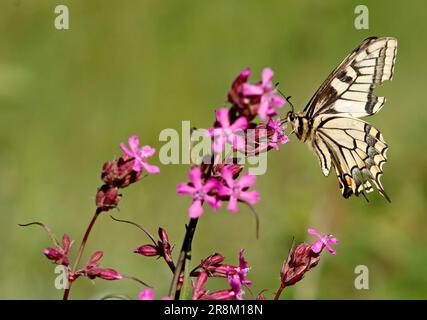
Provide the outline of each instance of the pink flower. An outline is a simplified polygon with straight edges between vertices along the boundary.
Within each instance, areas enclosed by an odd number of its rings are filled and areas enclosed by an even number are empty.
[[[202,271],[192,273],[192,277],[197,275],[197,279],[193,286],[193,300],[241,300],[244,293],[242,289],[242,285],[251,285],[250,281],[246,279],[249,270],[249,266],[243,255],[245,251],[241,248],[239,258],[239,266],[234,266],[220,263],[225,259],[221,254],[215,253],[202,260],[198,267],[202,269]],[[205,287],[208,277],[227,277],[231,289],[220,290],[208,294]]]
[[[242,295],[243,297],[244,292],[242,289],[242,284],[238,275],[228,276],[228,280],[231,287],[232,292],[234,292],[236,300],[242,300]]]
[[[209,194],[212,190],[216,188],[218,183],[215,179],[210,179],[203,183],[201,169],[198,167],[194,167],[189,171],[189,175],[190,183],[180,183],[177,187],[177,194],[187,194],[193,196],[193,200],[192,204],[189,209],[189,214],[191,218],[196,218],[200,217],[203,213],[203,202],[207,202],[214,210],[218,209],[222,203],[214,196]]]
[[[285,133],[284,129],[282,128],[282,124],[280,119],[275,120],[271,118],[270,118],[267,124],[267,128],[269,139],[268,146],[274,148],[275,150],[279,150],[279,143],[282,144],[286,144],[288,141],[288,137]]]
[[[144,168],[149,174],[159,173],[160,169],[156,166],[148,164],[146,160],[154,155],[155,149],[147,145],[139,148],[140,141],[136,135],[132,135],[128,140],[128,145],[129,143],[130,151],[125,144],[121,143],[120,147],[124,153],[130,157],[134,158],[133,170],[137,172],[141,172]]]
[[[240,150],[244,149],[245,145],[245,139],[243,134],[248,125],[248,120],[244,117],[240,117],[235,120],[232,124],[230,123],[229,112],[227,108],[221,108],[216,112],[216,116],[217,122],[220,127],[211,128],[208,132],[210,136],[214,138],[213,148],[214,152],[219,153],[223,150],[226,142],[229,141],[235,149]]]
[[[261,83],[255,85],[247,83],[243,84],[243,94],[250,96],[260,96],[261,98],[258,110],[258,114],[262,120],[266,120],[268,116],[276,115],[276,111],[275,108],[282,108],[285,104],[285,99],[279,95],[276,94],[276,91],[271,81],[274,73],[270,68],[265,68],[262,72],[262,79]]]
[[[148,288],[143,290],[139,293],[139,300],[154,300],[154,292],[152,289]],[[162,300],[170,300],[172,299],[168,296],[165,296],[160,299]]]
[[[239,255],[239,269],[237,273],[239,277],[240,283],[246,285],[251,285],[251,281],[247,280],[246,278],[249,271],[250,270],[248,262],[244,259],[244,249],[241,249]]]
[[[318,233],[315,229],[311,228],[309,228],[307,232],[313,235],[314,235],[320,239],[311,245],[311,250],[315,253],[319,253],[326,247],[327,250],[331,253],[335,255],[336,251],[330,246],[330,244],[334,245],[338,245],[339,241],[331,235],[322,235]]]
[[[237,300],[242,300],[242,296],[245,292],[241,289],[243,285],[251,286],[251,281],[247,280],[246,278],[250,268],[247,262],[244,258],[244,249],[241,249],[239,255],[239,267],[234,269],[235,273],[233,274],[228,276],[228,280],[231,287],[231,288],[235,294]]]
[[[259,195],[258,191],[254,190],[250,191],[245,191],[250,187],[255,184],[256,180],[256,176],[247,173],[242,176],[239,181],[233,180],[233,172],[229,168],[225,167],[221,170],[222,177],[225,181],[225,185],[220,185],[219,190],[219,195],[229,197],[229,202],[227,207],[230,211],[234,213],[238,211],[237,203],[239,200],[247,203],[251,205],[256,204],[259,200]]]
[[[143,289],[139,294],[139,300],[154,300],[154,291],[152,289],[146,288],[148,289]]]

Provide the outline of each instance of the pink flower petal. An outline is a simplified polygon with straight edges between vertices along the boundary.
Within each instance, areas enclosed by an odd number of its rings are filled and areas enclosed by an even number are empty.
[[[287,144],[289,141],[289,139],[287,135],[283,134],[283,135],[280,140],[281,143],[283,144]]]
[[[201,171],[199,167],[195,167],[191,169],[189,173],[189,178],[192,183],[197,190],[200,190],[202,187],[201,175]]]
[[[338,239],[337,239],[333,237],[329,237],[328,242],[334,245],[338,245],[339,243]]]
[[[220,108],[216,113],[216,118],[222,128],[228,128],[230,127],[229,118],[229,112],[227,108]]]
[[[233,196],[230,196],[229,202],[227,207],[231,212],[236,213],[238,210],[237,202],[237,198]]]
[[[313,235],[319,238],[320,239],[322,238],[322,234],[321,236],[314,228],[309,228],[307,231],[308,233]]]
[[[262,95],[264,91],[264,90],[261,85],[255,85],[247,83],[244,83],[242,89],[243,95],[248,96],[255,96]]]
[[[189,216],[192,218],[199,218],[203,213],[202,201],[198,199],[196,201],[195,199],[189,209]]]
[[[219,209],[221,205],[221,201],[217,200],[215,196],[207,195],[205,195],[204,200],[210,205],[213,210],[215,210]]]
[[[236,135],[232,135],[234,136],[230,136],[229,139],[228,139],[235,149],[240,151],[244,151],[246,146],[246,141],[244,137],[242,136]]]
[[[271,82],[272,79],[274,75],[274,73],[271,68],[264,68],[262,72],[262,85],[268,89],[272,87]]]
[[[128,149],[124,143],[121,143],[120,146],[121,149],[124,153],[125,154],[129,156],[130,157],[134,157],[134,154]]]
[[[143,158],[148,158],[154,155],[154,154],[156,150],[150,146],[146,145],[141,148],[141,152],[140,156]]]
[[[155,174],[160,172],[160,170],[157,166],[146,163],[148,162],[142,161],[141,160],[141,164],[147,172],[151,174]]]
[[[214,135],[213,149],[215,153],[221,153],[223,150],[225,145],[226,139],[223,129],[216,129]]]
[[[189,194],[193,195],[196,191],[196,189],[195,188],[190,186],[186,183],[180,183],[177,187],[177,193],[180,194]]]
[[[249,77],[251,72],[251,69],[248,67],[244,69],[238,76],[242,81],[246,81]]]
[[[272,104],[274,107],[283,108],[286,102],[286,101],[282,96],[278,95],[274,95],[271,100]]]
[[[135,135],[133,135],[128,138],[128,143],[131,150],[134,154],[138,152],[139,146],[139,138]]]
[[[218,187],[218,180],[212,178],[207,181],[206,182],[203,186],[203,190],[206,194],[207,193],[214,189]]]
[[[336,251],[327,243],[325,244],[324,244],[326,248],[331,254],[335,255],[336,253]]]
[[[256,182],[256,176],[253,175],[249,173],[246,173],[240,178],[238,183],[241,188],[246,188],[251,186],[255,184]]]
[[[239,194],[239,199],[251,205],[254,205],[259,202],[259,192],[255,190],[250,190],[252,191],[241,191]]]
[[[313,244],[312,243],[311,250],[315,253],[320,253],[322,251],[324,244],[322,241],[319,240],[317,241]]]
[[[239,118],[235,120],[235,121],[230,127],[232,130],[234,132],[240,130],[242,134],[244,129],[245,130],[248,126],[248,122],[246,118],[244,117],[239,117]]]
[[[218,190],[218,194],[221,196],[228,196],[232,194],[233,193],[232,189],[231,189],[228,187],[224,185],[219,185]]]
[[[232,188],[234,185],[233,173],[232,170],[227,167],[223,167],[221,170],[221,175],[222,177],[226,182],[228,186],[228,187]]]
[[[261,101],[257,112],[259,116],[262,120],[266,120],[268,116],[269,103],[268,100],[263,97],[262,96]]]

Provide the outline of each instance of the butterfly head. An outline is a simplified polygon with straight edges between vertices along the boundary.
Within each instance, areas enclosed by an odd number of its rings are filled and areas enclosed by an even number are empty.
[[[296,115],[295,117],[295,113],[292,109],[292,111],[289,111],[286,116],[286,121],[290,123],[293,123],[295,121]]]

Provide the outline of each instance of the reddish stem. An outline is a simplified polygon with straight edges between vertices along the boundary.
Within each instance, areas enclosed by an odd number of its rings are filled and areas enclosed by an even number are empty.
[[[276,293],[274,300],[278,300],[279,299],[282,292],[285,287],[282,283],[281,285],[277,292]]]
[[[92,219],[87,228],[83,238],[75,261],[72,269],[70,274],[74,274],[76,271],[82,256],[85,247],[89,236],[94,225],[98,217],[100,212],[97,209]],[[64,291],[63,300],[68,300],[72,284],[72,282],[68,281],[68,286]]]

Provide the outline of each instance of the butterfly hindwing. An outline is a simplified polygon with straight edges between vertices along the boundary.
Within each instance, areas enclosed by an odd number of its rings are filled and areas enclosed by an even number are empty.
[[[319,159],[323,173],[327,175],[332,165],[334,166],[344,198],[354,194],[358,195],[364,192],[372,192],[372,187],[371,182],[375,185],[388,201],[389,199],[380,181],[383,165],[387,161],[386,154],[388,147],[381,134],[377,129],[360,119],[335,115],[322,115],[316,118],[316,134],[312,144],[314,150]]]

